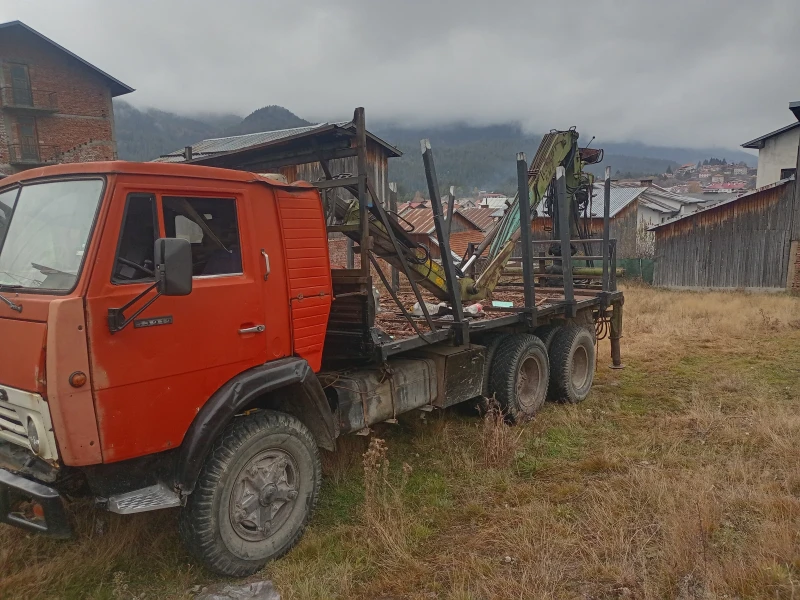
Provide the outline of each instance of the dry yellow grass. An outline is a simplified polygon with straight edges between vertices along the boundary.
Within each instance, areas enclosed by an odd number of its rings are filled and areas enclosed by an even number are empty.
[[[268,566],[262,575],[273,579],[285,599],[362,598],[474,599],[565,598],[800,598],[800,299],[782,295],[668,292],[636,287],[626,290],[623,371],[610,371],[608,341],[600,342],[596,389],[580,406],[549,405],[533,422],[507,431],[499,421],[464,417],[450,411],[421,420],[417,415],[378,429],[385,448],[360,437],[344,439],[338,454],[325,456],[326,481],[319,511],[301,544],[287,557]],[[0,597],[187,598],[192,585],[209,583],[214,578],[191,564],[177,542],[174,512],[126,519],[76,508],[81,538],[71,542],[53,542],[0,526]]]

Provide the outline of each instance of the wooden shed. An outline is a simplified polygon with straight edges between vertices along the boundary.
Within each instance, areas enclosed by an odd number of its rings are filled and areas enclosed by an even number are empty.
[[[178,150],[158,158],[158,162],[182,162],[262,173],[274,173],[284,175],[289,182],[302,180],[314,183],[326,177],[318,158],[324,158],[334,176],[358,173],[357,158],[354,154],[356,124],[352,122],[326,123],[282,130],[264,132],[204,140],[184,149]],[[389,197],[388,159],[403,155],[398,149],[367,131],[366,138],[367,174],[378,198],[385,204]],[[343,199],[351,200],[351,196],[340,190],[327,190],[326,194],[341,193]]]
[[[724,201],[700,211],[671,220],[652,228],[655,235],[655,285],[668,287],[719,288],[800,289],[800,275],[798,268],[798,244],[800,229],[798,188],[795,178],[791,177],[741,196]]]

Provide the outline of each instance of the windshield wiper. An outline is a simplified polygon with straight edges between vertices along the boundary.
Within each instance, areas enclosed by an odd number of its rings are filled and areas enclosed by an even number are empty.
[[[0,294],[0,300],[7,304],[11,309],[19,313],[23,312],[22,311],[22,305],[16,303],[11,300]],[[20,286],[9,286],[5,285],[1,287],[5,287],[13,288],[17,287],[22,287]]]

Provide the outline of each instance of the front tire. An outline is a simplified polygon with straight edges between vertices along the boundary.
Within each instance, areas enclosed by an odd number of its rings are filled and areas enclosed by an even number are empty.
[[[182,539],[189,552],[204,563],[210,570],[223,575],[241,577],[255,573],[269,561],[283,556],[299,541],[315,507],[321,483],[321,464],[316,444],[309,430],[296,418],[285,414],[267,410],[234,419],[225,429],[213,446],[200,474],[197,484],[180,515],[179,528]]]

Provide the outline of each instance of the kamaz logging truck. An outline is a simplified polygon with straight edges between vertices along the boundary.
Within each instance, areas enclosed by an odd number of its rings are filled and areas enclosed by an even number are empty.
[[[315,184],[286,182],[248,172],[182,164],[112,162],[59,165],[28,170],[0,181],[0,522],[64,539],[72,533],[63,497],[91,496],[103,509],[122,514],[178,507],[180,534],[190,552],[214,572],[243,577],[290,550],[300,538],[317,501],[321,480],[319,448],[334,452],[337,436],[368,429],[407,411],[441,409],[484,396],[494,397],[513,422],[531,417],[548,398],[570,402],[582,402],[593,383],[596,334],[611,334],[613,364],[618,365],[623,299],[615,284],[614,242],[608,238],[608,175],[603,239],[593,239],[582,223],[591,213],[593,183],[582,167],[601,158],[597,150],[578,149],[575,130],[548,133],[531,165],[518,155],[519,196],[484,244],[461,262],[445,251],[434,261],[429,248],[413,240],[402,220],[378,203],[366,167],[363,109],[356,110],[352,136],[336,155],[357,157],[358,173],[332,175],[323,154],[318,157],[328,178]],[[376,324],[372,274],[377,274],[412,332],[406,337],[388,335]],[[449,249],[449,220],[443,211],[430,145],[422,144],[439,248]],[[330,269],[327,229],[351,237],[361,260],[355,269]],[[475,318],[463,306],[503,286],[520,292],[518,301]],[[425,315],[412,316],[381,268],[387,263],[400,272]],[[523,280],[503,284],[503,269],[520,245]],[[327,206],[319,192],[339,186],[353,193],[352,203]],[[530,222],[538,217],[551,219],[552,240],[532,240]],[[593,279],[571,265],[575,262],[603,263],[602,276]],[[432,294],[450,313],[432,315],[425,307]]]

